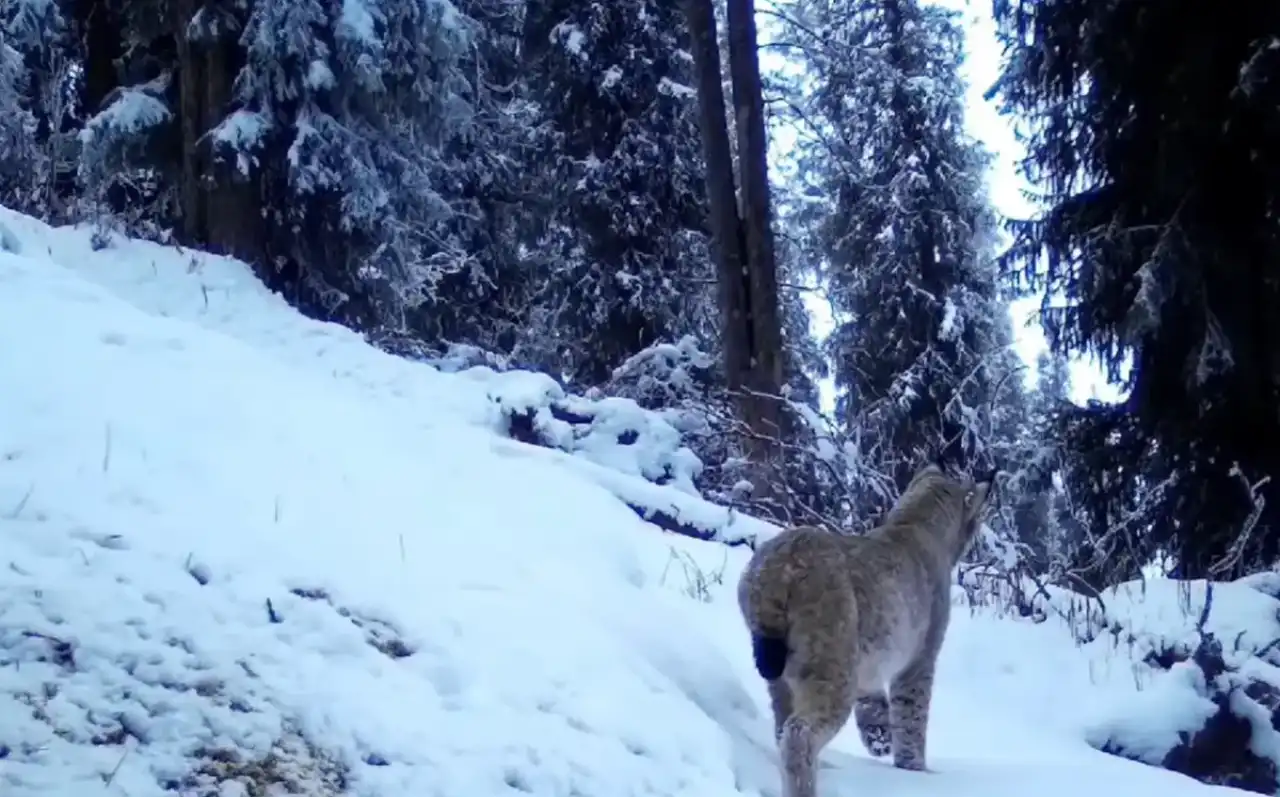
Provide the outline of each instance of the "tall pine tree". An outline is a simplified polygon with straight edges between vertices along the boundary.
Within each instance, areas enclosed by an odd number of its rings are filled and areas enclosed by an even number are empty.
[[[1021,380],[1008,374],[1015,366],[1006,305],[998,294],[991,256],[996,228],[985,190],[986,154],[964,133],[964,87],[959,75],[964,37],[956,13],[914,0],[886,0],[874,4],[840,0],[795,0],[791,37],[805,61],[810,92],[798,111],[806,126],[800,172],[809,180],[811,246],[822,265],[837,325],[828,343],[838,390],[837,414],[859,442],[861,460],[855,490],[862,491],[864,511],[885,507],[917,467],[940,450],[961,466],[990,466],[1001,452],[998,435],[1016,435]]]

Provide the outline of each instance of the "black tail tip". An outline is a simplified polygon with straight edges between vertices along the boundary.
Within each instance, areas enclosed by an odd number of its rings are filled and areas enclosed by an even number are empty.
[[[788,652],[786,640],[780,637],[770,637],[755,635],[753,639],[753,655],[756,668],[758,672],[765,680],[772,681],[779,679],[782,675],[785,667]]]

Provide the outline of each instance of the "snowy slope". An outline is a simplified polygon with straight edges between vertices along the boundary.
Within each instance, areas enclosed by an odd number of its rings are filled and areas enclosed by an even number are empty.
[[[565,797],[771,795],[777,793],[763,685],[754,675],[731,596],[746,551],[661,534],[618,499],[655,492],[691,512],[715,513],[679,490],[642,482],[645,452],[570,456],[520,445],[495,435],[494,373],[447,375],[376,352],[347,331],[299,318],[233,261],[126,241],[94,254],[83,231],[55,230],[0,211],[0,581],[0,795],[62,797],[90,795],[258,795],[272,782],[312,795],[483,797],[519,793]],[[867,758],[849,732],[829,751],[823,793],[1016,797],[1087,793],[1189,795],[1209,790],[1190,779],[1093,752],[1083,738],[1105,704],[1134,687],[1122,677],[1099,679],[1062,629],[959,613],[943,661],[930,735],[932,773],[904,773]],[[528,377],[502,391],[545,390],[545,383]]]

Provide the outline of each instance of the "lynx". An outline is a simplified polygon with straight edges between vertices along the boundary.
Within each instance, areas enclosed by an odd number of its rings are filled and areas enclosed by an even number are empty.
[[[994,480],[994,472],[977,480],[952,476],[936,463],[919,470],[880,526],[864,536],[844,536],[818,527],[794,527],[759,545],[737,585],[739,605],[751,635],[756,668],[768,684],[782,764],[783,797],[815,797],[817,756],[853,715],[864,746],[875,756],[893,755],[894,766],[907,770],[924,770],[926,734],[935,665],[949,621],[951,571],[973,542]]]

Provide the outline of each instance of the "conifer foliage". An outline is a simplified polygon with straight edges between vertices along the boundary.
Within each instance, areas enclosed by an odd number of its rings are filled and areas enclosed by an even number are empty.
[[[31,163],[35,157],[34,134],[34,120],[30,112],[22,108],[21,99],[27,78],[20,52],[6,42],[0,41],[0,153],[4,153],[0,165],[0,183],[3,187],[3,199],[11,202],[20,197],[19,177],[25,165]]]
[[[71,75],[76,62],[67,55],[72,29],[59,4],[51,0],[14,0],[0,5],[0,202],[44,218],[67,220],[66,203],[74,192],[72,184],[76,166],[73,150],[74,136],[68,134],[76,115],[75,85]]]
[[[77,209],[67,216],[96,221],[100,226],[235,254],[254,265],[267,283],[313,314],[367,329],[429,329],[420,311],[490,283],[498,270],[475,228],[491,228],[494,214],[478,212],[496,184],[508,191],[500,158],[467,158],[473,150],[501,153],[515,148],[515,125],[507,122],[515,95],[492,88],[493,39],[499,38],[446,0],[301,0],[185,0],[173,3],[88,0],[63,7],[49,0],[16,0],[6,5],[6,25],[27,66],[18,105],[33,116],[44,145],[74,127],[74,150],[48,147],[52,183],[68,154],[78,175]],[[50,100],[74,97],[70,112]]]
[[[708,230],[696,102],[680,4],[661,0],[616,0],[608,3],[573,0],[530,0],[525,27],[524,50],[531,99],[537,104],[541,123],[531,165],[547,203],[536,241],[535,298],[555,336],[546,341],[542,359],[576,383],[601,385],[624,360],[657,342],[673,342],[686,334],[705,334],[715,328],[708,297],[714,296],[706,248]]]
[[[1071,493],[1080,497],[1093,535],[1121,579],[1164,551],[1186,576],[1221,576],[1280,555],[1280,502],[1274,478],[1280,474],[1280,317],[1274,310],[1280,299],[1280,228],[1276,222],[1280,199],[1280,15],[1268,4],[1232,6],[1229,13],[1205,4],[1064,0],[1049,3],[1001,0],[995,4],[1008,59],[997,88],[1009,109],[1027,121],[1028,177],[1043,188],[1043,207],[1036,217],[1011,223],[1015,239],[1004,264],[1027,288],[1055,298],[1043,317],[1051,342],[1059,353],[1097,355],[1130,394],[1121,405],[1094,403],[1064,419],[1072,473]]]
[[[479,32],[444,0],[346,0],[338,13],[316,0],[256,0],[248,12],[240,38],[244,62],[233,83],[233,110],[211,128],[214,158],[230,167],[224,181],[267,176],[282,196],[265,208],[271,246],[266,255],[292,264],[299,282],[334,314],[351,306],[359,322],[404,326],[406,313],[432,300],[442,278],[467,266],[468,254],[454,235],[457,165],[446,158],[453,141],[469,134],[474,115],[476,87],[465,73],[464,58]],[[198,43],[212,44],[221,31],[234,28],[231,23],[210,21],[207,7],[190,25]]]

